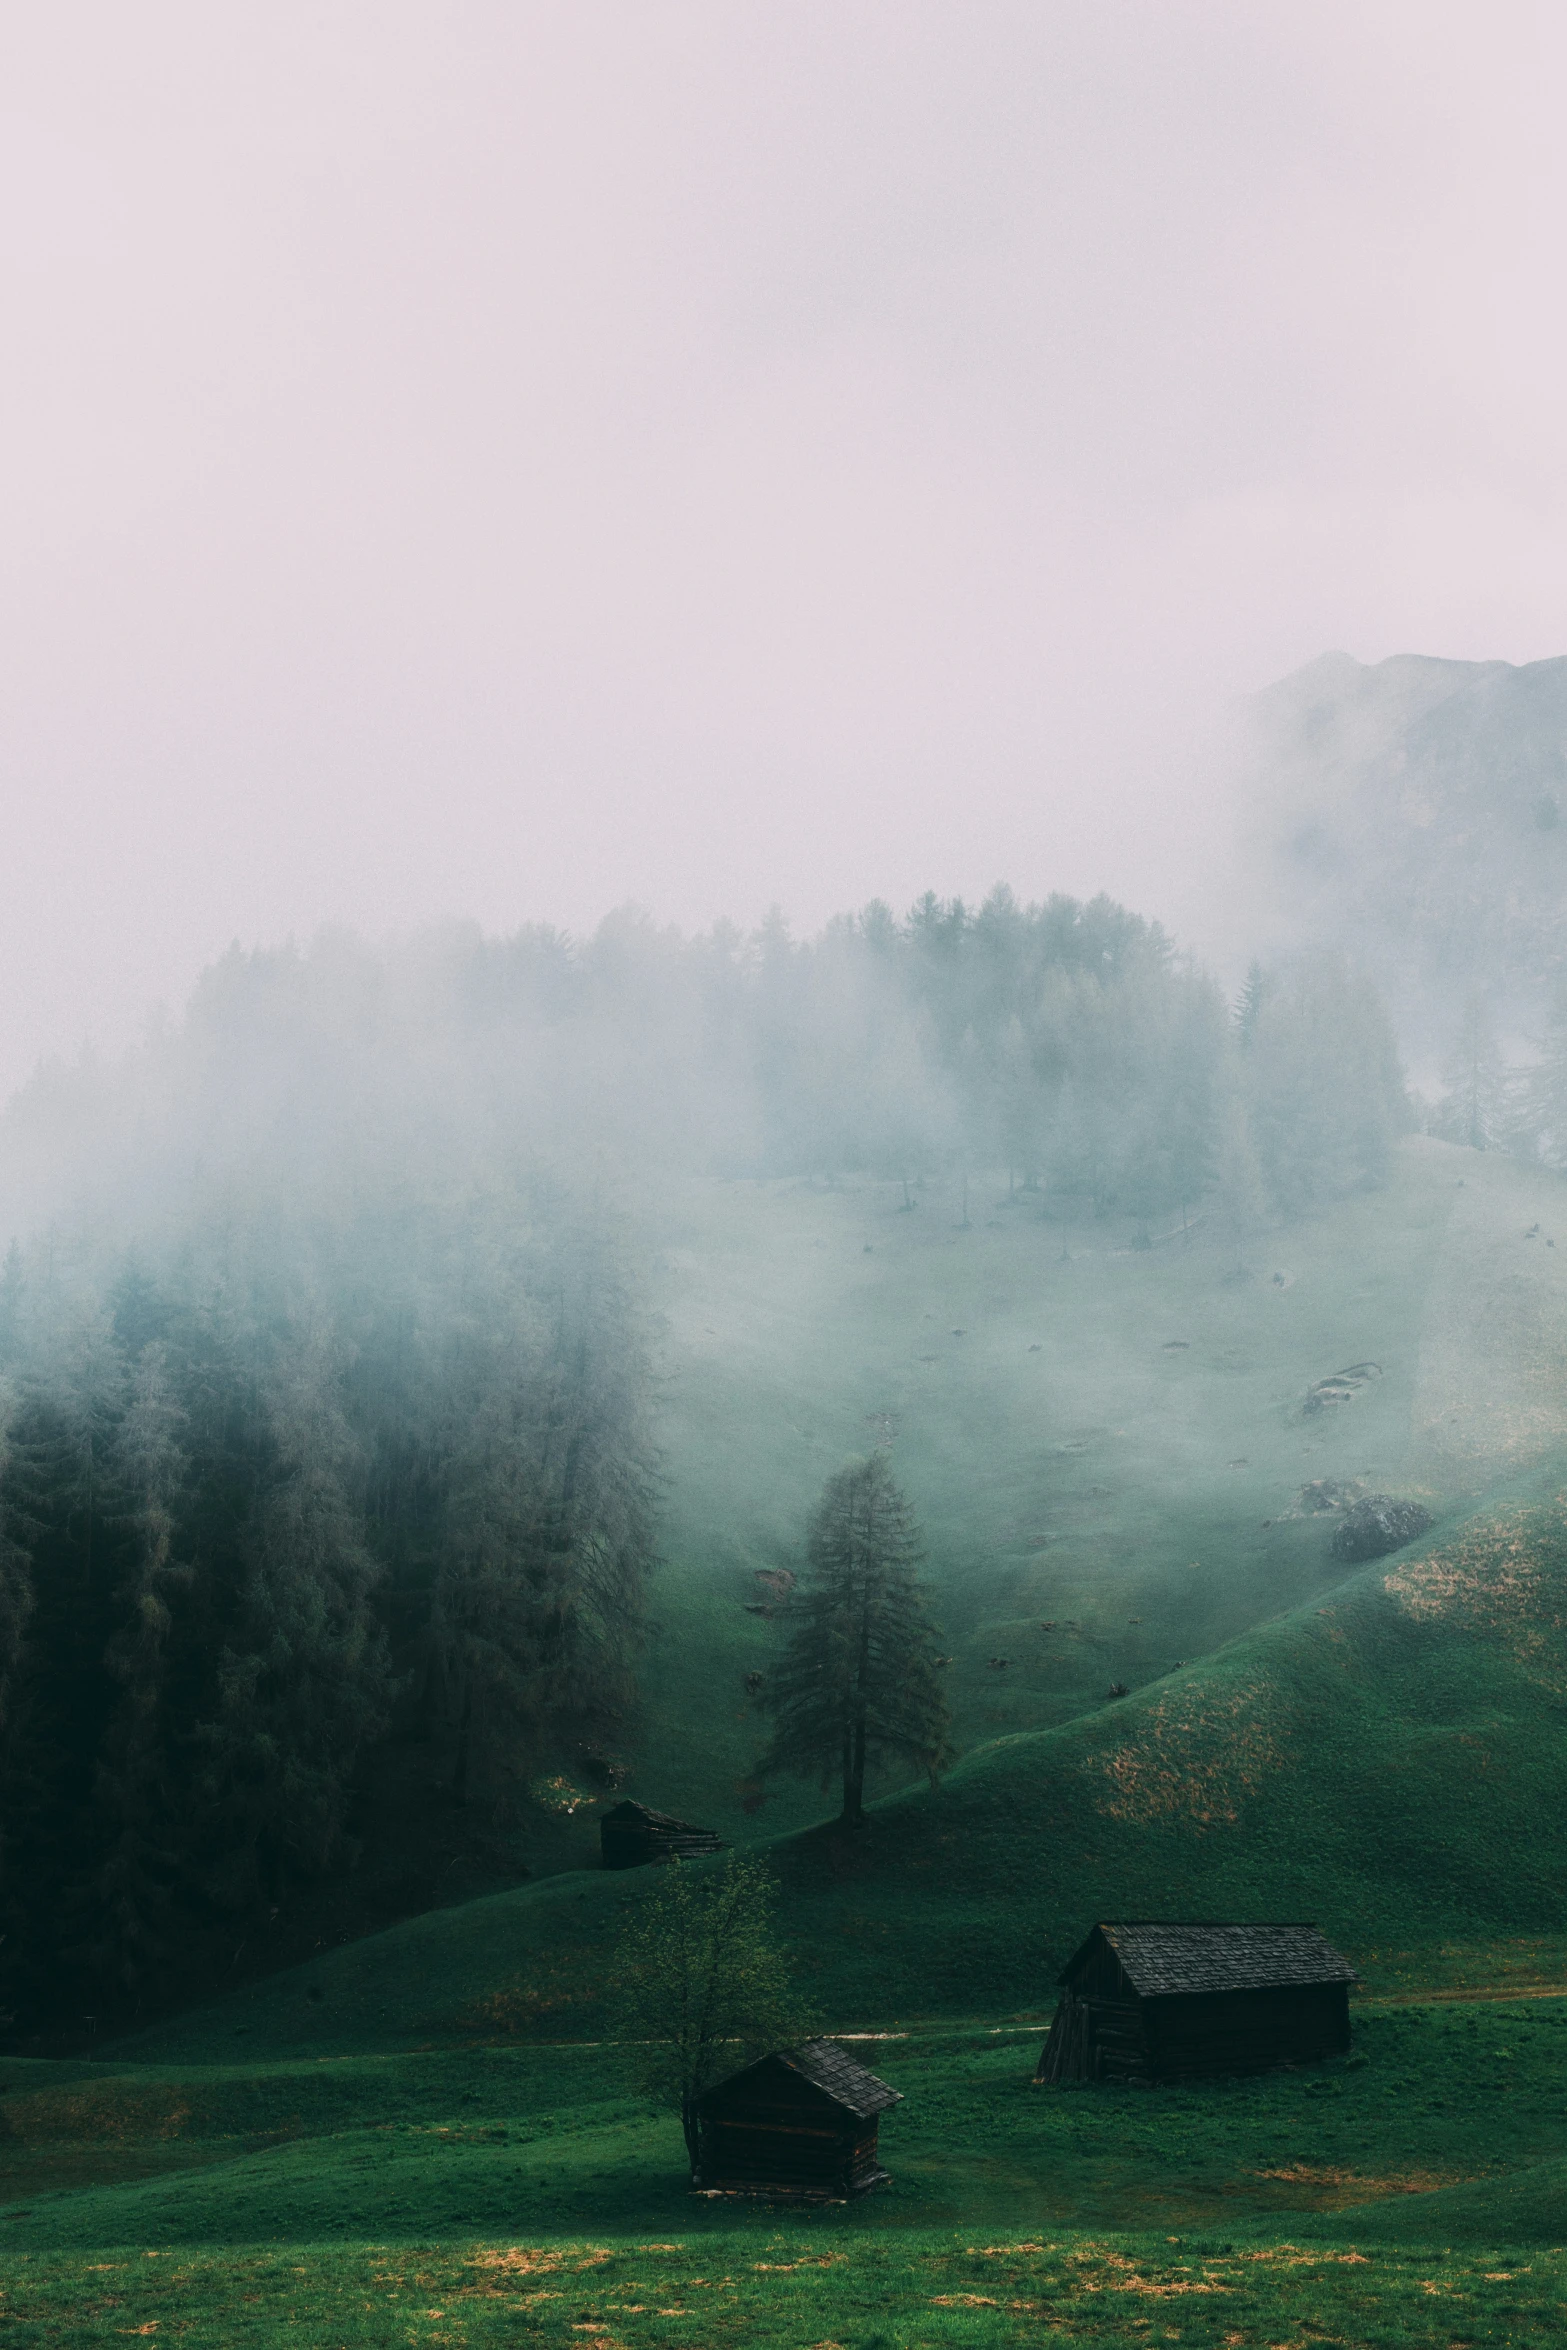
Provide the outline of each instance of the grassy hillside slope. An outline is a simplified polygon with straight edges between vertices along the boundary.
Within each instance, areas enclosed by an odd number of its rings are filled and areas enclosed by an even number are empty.
[[[847,2242],[754,2226],[735,2228],[716,2261],[700,2238],[648,2242],[595,2229],[586,2240],[519,2243],[513,2237],[406,2244],[301,2244],[235,2253],[225,2248],[146,2258],[130,2247],[107,2259],[36,2255],[11,2269],[6,2306],[17,2338],[31,2346],[116,2345],[129,2333],[179,2339],[196,2350],[275,2342],[343,2350],[404,2350],[413,2343],[561,2345],[561,2350],[639,2350],[642,2344],[745,2345],[751,2350],[793,2350],[830,2341],[837,2350],[1005,2350],[1047,2339],[1070,2350],[1121,2350],[1154,2340],[1177,2340],[1195,2350],[1261,2350],[1317,2342],[1438,2350],[1479,2343],[1507,2350],[1555,2350],[1562,2338],[1567,2262],[1559,2252],[1511,2262],[1490,2253],[1251,2245],[1157,2233],[1109,2240],[1014,2230],[1010,2240],[975,2242],[975,2229],[861,2236]]]
[[[622,1918],[659,1880],[585,1869],[409,1920],[79,2061],[0,2066],[0,2276],[18,2338],[67,2344],[165,2329],[193,2342],[644,2341],[896,2344],[1127,2343],[1160,2329],[1233,2350],[1306,2339],[1553,2344],[1567,2319],[1561,2207],[1567,2080],[1567,1486],[1567,1246],[1549,1250],[1552,1180],[1429,1145],[1411,1147],[1393,1188],[1297,1234],[1273,1281],[1226,1285],[1218,1251],[1059,1259],[1059,1232],[997,1222],[857,1237],[879,1196],[717,1193],[700,1204],[705,1255],[667,1270],[669,1521],[641,1787],[699,1810],[726,1771],[730,1825],[768,1836],[800,1976],[827,2027],[887,2035],[858,2050],[906,2094],[885,2127],[893,2190],[842,2212],[740,2214],[686,2195],[675,2122],[633,2093],[607,1964]],[[790,1562],[793,1526],[871,1411],[926,1519],[967,1754],[940,1789],[888,1792],[862,1834],[742,1809],[755,1723],[711,1692],[765,1657],[777,1627],[746,1613],[757,1567]],[[1142,2095],[1029,2086],[1057,1965],[1092,1918],[1116,1913],[1316,1917],[1363,1971],[1352,2056],[1302,2072]],[[1290,1513],[1305,1478],[1355,1475],[1427,1497],[1439,1521],[1423,1543],[1353,1574],[1332,1565],[1326,1521]],[[1368,1355],[1385,1373],[1330,1415],[1301,1412],[1309,1380]],[[974,1265],[1010,1268],[976,1316]],[[951,1312],[946,1353],[923,1321]]]
[[[1541,1826],[1567,1808],[1567,1506],[1551,1480],[1534,1484],[1137,1694],[1047,1731],[1012,1734],[970,1755],[938,1790],[890,1797],[860,1834],[825,1825],[775,1842],[789,1932],[809,1994],[836,2028],[919,2016],[1043,2014],[1056,1965],[1095,1915],[1313,1916],[1354,1955],[1373,1986],[1437,1980],[1509,1962],[1553,1972],[1567,1925],[1567,1849]],[[142,2035],[131,2045],[144,2060],[209,2055],[218,2046],[273,2056],[468,2038],[593,2036],[615,2027],[604,1959],[625,1907],[646,1897],[651,1873],[575,1873],[412,1920]]]
[[[901,2031],[860,2049],[905,2099],[885,2120],[881,2145],[897,2191],[847,2211],[808,2214],[775,2225],[826,2228],[836,2242],[870,2232],[953,2225],[1275,2230],[1309,2225],[1327,2234],[1420,2236],[1421,2211],[1464,2211],[1467,2240],[1561,2240],[1536,2211],[1559,2155],[1567,2069],[1567,1999],[1480,2006],[1376,2006],[1358,2017],[1353,2055],[1298,2072],[1139,2094],[1042,2092],[1031,2085],[1037,2034],[970,2026]],[[24,2206],[3,2224],[31,2249],[127,2241],[146,2246],[427,2237],[528,2227],[567,2237],[611,2222],[619,2232],[729,2234],[737,2213],[688,2196],[675,2119],[634,2094],[625,2050],[599,2045],[450,2049],[262,2065],[239,2063],[3,2072],[10,2135],[0,2152],[0,2188]],[[1491,2216],[1511,2195],[1517,2204],[1505,2226]]]
[[[822,1807],[814,1788],[776,1784],[759,1816],[748,1811],[766,1719],[744,1691],[747,1671],[769,1671],[783,1627],[746,1610],[762,1597],[755,1571],[798,1566],[804,1522],[824,1480],[847,1455],[886,1440],[924,1526],[960,1747],[1061,1723],[1099,1707],[1112,1680],[1137,1688],[1341,1581],[1328,1547],[1333,1520],[1300,1512],[1305,1482],[1355,1478],[1421,1496],[1435,1512],[1466,1508],[1492,1484],[1567,1445],[1567,1198],[1560,1177],[1416,1138],[1402,1147],[1388,1190],[1351,1199],[1250,1249],[1248,1279],[1207,1225],[1147,1252],[1127,1249],[1121,1228],[1044,1222],[1026,1195],[972,1185],[967,1231],[958,1194],[929,1189],[907,1214],[899,1186],[693,1185],[647,1209],[656,1306],[662,1318],[660,1429],[667,1475],[644,1712],[630,1791],[744,1837],[807,1823]],[[1336,1368],[1370,1359],[1384,1372],[1340,1409],[1304,1416],[1306,1389]],[[591,1859],[597,1808],[578,1814],[579,1855]]]

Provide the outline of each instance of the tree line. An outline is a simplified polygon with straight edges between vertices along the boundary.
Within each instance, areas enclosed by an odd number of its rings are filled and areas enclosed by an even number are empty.
[[[473,1164],[607,1165],[618,1175],[874,1175],[914,1187],[922,1176],[1001,1170],[1048,1215],[1125,1217],[1140,1234],[1218,1194],[1233,1221],[1290,1215],[1381,1175],[1393,1138],[1410,1121],[1393,1036],[1373,987],[1336,958],[1311,955],[1252,975],[1237,1005],[1154,924],[1104,899],[1023,904],[1000,888],[976,908],[928,894],[900,918],[878,903],[798,941],[776,917],[748,937],[725,925],[690,939],[623,911],[581,942],[536,926],[499,940],[457,927],[379,949],[343,937],[223,959],[199,983],[185,1018],[118,1065],[84,1059],[43,1069],[0,1116],[0,1210],[17,1230],[76,1219],[137,1229],[187,1188],[193,1168],[246,1170],[257,1154],[337,1191],[371,1182],[394,1155],[428,1188],[460,1184]]]
[[[12,1251],[0,1279],[4,1438],[0,1475],[0,1960],[6,2005],[27,2015],[133,2014],[153,1987],[190,1979],[210,1953],[356,1857],[363,1789],[395,1744],[413,1745],[451,1803],[505,1818],[525,1799],[530,1775],[560,1753],[610,1752],[625,1741],[652,1540],[654,1465],[647,1425],[647,1358],[633,1296],[604,1221],[546,1218],[514,1193],[478,1199],[389,1238],[350,1229],[321,1244],[224,1222],[192,1235],[160,1270],[128,1265],[101,1285],[52,1270],[47,1249]]]
[[[1240,1260],[1266,1223],[1379,1176],[1408,1111],[1391,1034],[1372,989],[1331,959],[1254,971],[1234,1005],[1153,925],[1103,899],[1023,905],[999,890],[977,909],[927,896],[901,919],[876,904],[799,942],[778,922],[689,940],[624,914],[579,944],[538,928],[499,942],[459,929],[376,950],[346,939],[223,959],[200,983],[185,1018],[125,1059],[45,1069],[0,1116],[0,1187],[24,1242],[0,1265],[0,1998],[18,2012],[133,2013],[153,1985],[192,1980],[310,1887],[340,1877],[369,1834],[367,1789],[432,1787],[467,1819],[520,1817],[537,1776],[573,1757],[611,1775],[628,1742],[656,1496],[648,1355],[625,1220],[602,1204],[665,1174],[880,1175],[917,1205],[921,1177],[1008,1169],[1017,1197],[1048,1217],[1123,1217],[1139,1239],[1199,1210],[1218,1217]],[[841,1770],[851,1819],[878,1746],[910,1767],[941,1768],[945,1719],[914,1579],[914,1535],[874,1466],[823,1497],[795,1629],[802,1646],[777,1677],[771,1767]]]
[[[1567,988],[1552,998],[1539,1031],[1523,1041],[1524,1057],[1512,1057],[1504,1044],[1496,999],[1481,989],[1470,992],[1461,1005],[1441,1066],[1442,1092],[1420,1105],[1425,1129],[1441,1139],[1484,1150],[1500,1150],[1559,1169],[1567,1166]]]

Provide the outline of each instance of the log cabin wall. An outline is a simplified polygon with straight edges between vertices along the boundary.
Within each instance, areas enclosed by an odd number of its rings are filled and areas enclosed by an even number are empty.
[[[850,2147],[847,2175],[848,2190],[851,2195],[865,2192],[889,2179],[889,2175],[880,2164],[878,2146],[878,2124],[873,2118],[869,2123],[861,2123]]]
[[[1050,2085],[1085,2082],[1093,2078],[1092,2025],[1089,2004],[1068,1987],[1060,1999],[1036,2070],[1035,2081]]]
[[[1095,1929],[1066,1971],[1063,1992],[1034,2077],[1044,2084],[1067,2084],[1101,2080],[1137,2084],[1242,2074],[1323,2058],[1350,2048],[1349,1984],[1354,1972],[1309,1928],[1155,1927]],[[1264,1943],[1264,1963],[1274,1963],[1282,1936],[1288,1964],[1299,1963],[1308,1980],[1214,1986],[1212,1974],[1256,1964],[1256,1944]],[[1125,1964],[1110,1936],[1143,1938]],[[1154,1974],[1140,1991],[1128,1972],[1129,1964]],[[1189,1990],[1170,1980],[1176,1968],[1198,1978]],[[1172,1962],[1169,1945],[1179,1937],[1187,1946]]]
[[[704,2096],[700,2114],[700,2177],[704,2188],[815,2199],[849,2198],[885,2181],[878,2154],[878,2116],[852,2114],[814,2085],[775,2062],[754,2067]]]
[[[609,1868],[634,1867],[673,1859],[701,1857],[721,1850],[722,1841],[716,1832],[628,1802],[602,1817],[600,1824],[602,1866]]]
[[[1062,1996],[1036,2076],[1042,2082],[1082,2082],[1097,2079],[1145,2081],[1152,2077],[1143,2008],[1116,1955],[1106,1942],[1098,1941]]]
[[[1155,2078],[1144,2005],[1131,1995],[1121,1999],[1096,1998],[1088,2001],[1091,2078],[1144,2084]]]
[[[1315,1984],[1167,1997],[1145,2001],[1148,2055],[1155,2077],[1165,2080],[1266,2070],[1291,2062],[1313,2062],[1350,2048],[1350,2028],[1347,1984]]]
[[[1123,2001],[1136,1996],[1114,1949],[1104,1939],[1096,1939],[1084,1963],[1073,1976],[1073,1989],[1081,1996],[1093,2000]]]
[[[852,2130],[839,2126],[814,2127],[803,2123],[762,2122],[753,2118],[704,2116],[701,2129],[700,2166],[702,2185],[711,2188],[834,2198],[854,2192],[856,2170],[864,2168]],[[875,2168],[873,2134],[868,2167]]]
[[[704,2185],[835,2196],[849,2193],[862,2142],[867,2140],[873,2169],[877,2126],[846,2114],[808,2084],[778,2070],[761,2084],[754,2081],[732,2099],[709,2096],[701,2116],[701,2171]]]

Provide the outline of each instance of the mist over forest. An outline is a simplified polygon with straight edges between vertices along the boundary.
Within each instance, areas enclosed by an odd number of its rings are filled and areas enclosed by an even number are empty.
[[[1457,661],[1405,655],[1367,666],[1339,652],[1325,656],[1246,702],[1239,727],[1238,784],[1246,900],[1258,932],[1277,942],[1336,946],[1375,977],[1409,1053],[1435,1096],[1453,1082],[1450,1063],[1483,1052],[1497,1077],[1505,1057],[1524,1067],[1560,1049],[1564,955],[1561,920],[1567,827],[1567,660]]]
[[[909,1],[833,10],[690,0],[112,9],[11,11],[0,100],[4,670],[0,745],[0,2327],[47,2350],[153,2341],[298,2350],[1012,2350],[1013,2345],[1559,2350],[1567,2280],[1567,532],[1561,10]]]
[[[648,1277],[691,1214],[691,1186],[798,1185],[966,1232],[993,1199],[1060,1241],[1131,1256],[1199,1245],[1213,1281],[1246,1287],[1303,1220],[1385,1187],[1399,1139],[1417,1131],[1553,1163],[1567,1134],[1567,1032],[1556,1026],[1550,924],[1520,925],[1511,891],[1524,833],[1553,854],[1556,767],[1530,731],[1558,676],[1447,664],[1325,662],[1279,687],[1253,727],[1273,743],[1276,867],[1315,875],[1317,890],[1230,992],[1154,920],[1108,900],[924,897],[901,915],[879,901],[798,939],[781,916],[689,937],[625,908],[582,939],[536,925],[501,938],[453,924],[378,945],[335,931],[307,945],[229,951],[133,1053],[45,1064],[0,1113],[2,1466],[0,1485],[6,2001],[15,2017],[139,2012],[318,1921],[321,1894],[421,1840],[471,1887],[562,1865],[564,1821],[634,1777],[650,1733],[640,1678],[669,1502],[661,1318]],[[1548,1031],[1523,1071],[1507,1068],[1498,1022],[1532,1004]],[[1441,1055],[1442,1091],[1410,1092],[1391,1006],[1414,1006],[1403,1042]],[[371,1915],[440,1897],[434,1867],[381,1885]],[[1360,901],[1327,886],[1342,865],[1359,875]],[[1425,863],[1376,812],[1397,807]],[[1495,845],[1476,857],[1459,817]]]
[[[13,2013],[131,2012],[236,1960],[254,1933],[387,1840],[432,1796],[461,1820],[437,1825],[500,1880],[548,1859],[551,1788],[615,1789],[638,1753],[638,1662],[658,1550],[662,1468],[646,1275],[684,1181],[872,1185],[902,1214],[1002,1183],[1010,1206],[1062,1234],[1096,1230],[1135,1255],[1203,1235],[1223,1279],[1245,1283],[1289,1222],[1385,1183],[1396,1141],[1419,1122],[1378,985],[1335,941],[1255,962],[1233,998],[1155,922],[1104,899],[1025,902],[1001,886],[976,907],[928,894],[901,916],[879,902],[798,940],[781,919],[689,938],[626,909],[580,941],[538,926],[498,939],[455,925],[377,947],[346,934],[226,956],[135,1053],[43,1066],[0,1117],[0,1177],[11,1241],[0,1284],[5,1423],[0,1681],[5,1693],[6,1979]],[[1462,1077],[1426,1122],[1474,1125]]]

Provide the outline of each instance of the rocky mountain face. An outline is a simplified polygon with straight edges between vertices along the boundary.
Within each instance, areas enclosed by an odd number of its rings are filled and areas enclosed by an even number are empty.
[[[1480,993],[1504,1028],[1526,1035],[1567,973],[1567,657],[1521,665],[1399,656],[1371,666],[1335,652],[1252,698],[1244,714],[1245,826],[1253,869],[1285,938],[1339,945],[1372,968],[1394,1005],[1401,1031],[1413,1051],[1442,1051],[1462,1003]]]

